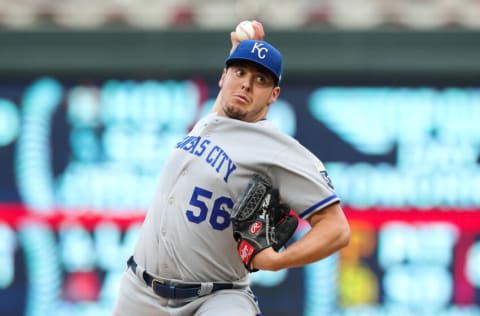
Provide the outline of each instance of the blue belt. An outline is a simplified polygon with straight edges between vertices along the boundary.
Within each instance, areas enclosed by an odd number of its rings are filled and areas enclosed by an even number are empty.
[[[151,287],[155,294],[159,296],[164,298],[177,299],[182,299],[200,296],[202,284],[187,284],[181,285],[177,284],[173,284],[168,281],[161,280],[157,279],[144,270],[142,276],[143,279],[147,285],[147,286]],[[233,289],[233,283],[214,283],[210,293],[220,290],[227,289]],[[137,264],[132,256],[128,259],[127,263],[131,270],[136,274]]]

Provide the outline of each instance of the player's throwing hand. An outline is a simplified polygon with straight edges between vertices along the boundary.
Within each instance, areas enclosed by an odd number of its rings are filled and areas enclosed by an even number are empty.
[[[252,39],[257,40],[263,40],[265,36],[264,28],[263,27],[262,23],[259,22],[255,20],[252,20],[252,23],[255,30],[254,38]],[[230,51],[231,54],[233,52],[240,42],[235,31],[231,31],[230,35],[232,46],[232,47]]]

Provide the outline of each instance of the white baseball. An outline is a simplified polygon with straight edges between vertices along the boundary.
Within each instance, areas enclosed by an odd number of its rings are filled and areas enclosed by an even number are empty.
[[[236,33],[237,38],[239,41],[243,41],[249,39],[253,39],[255,35],[255,29],[254,29],[252,21],[241,21],[237,26],[235,31]]]

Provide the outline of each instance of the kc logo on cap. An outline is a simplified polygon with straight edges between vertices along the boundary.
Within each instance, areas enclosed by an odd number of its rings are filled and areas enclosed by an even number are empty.
[[[268,48],[264,47],[264,43],[260,42],[255,42],[252,48],[251,53],[253,54],[256,50],[258,58],[263,59],[266,57],[266,53],[268,53]]]

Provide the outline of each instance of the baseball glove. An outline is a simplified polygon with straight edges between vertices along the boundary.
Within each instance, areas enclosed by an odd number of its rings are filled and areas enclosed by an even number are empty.
[[[250,181],[246,189],[234,205],[231,216],[234,237],[237,242],[237,250],[241,259],[248,271],[254,272],[259,270],[251,268],[251,262],[255,255],[264,249],[270,247],[277,251],[285,245],[294,233],[297,227],[298,223],[297,217],[290,213],[290,207],[286,204],[281,204],[279,200],[279,192],[265,179],[258,175],[254,175]]]

